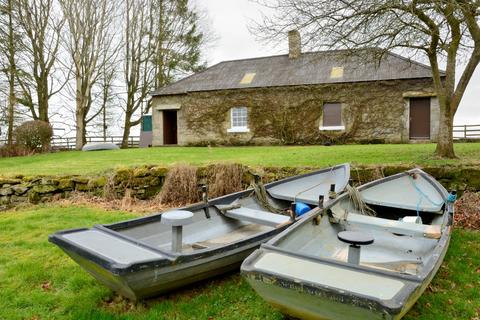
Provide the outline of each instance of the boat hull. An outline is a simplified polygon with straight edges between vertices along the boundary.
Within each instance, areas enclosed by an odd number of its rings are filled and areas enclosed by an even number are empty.
[[[362,219],[356,220],[357,216],[349,205],[350,198],[345,194],[337,198],[337,203],[331,203],[325,207],[321,214],[313,213],[263,245],[245,260],[241,267],[242,274],[257,293],[270,304],[286,315],[302,319],[400,319],[409,311],[423,293],[439,269],[447,252],[452,230],[453,208],[448,203],[441,207],[442,212],[421,213],[430,224],[411,224],[396,220],[395,214],[411,215],[410,211],[399,211],[404,204],[400,202],[390,207],[378,208],[375,214],[385,215],[372,217],[361,215]],[[363,247],[361,263],[350,263],[347,256],[349,247],[338,237],[338,233],[345,230],[364,230],[375,237],[375,243]],[[405,177],[415,179],[425,179],[445,200],[448,192],[432,178],[417,169],[406,173],[382,179],[359,188],[360,191],[377,186],[381,189],[381,184]],[[346,216],[335,217],[344,207]],[[391,213],[391,217],[387,220],[386,213]],[[425,184],[421,188],[426,189]]]
[[[181,209],[192,212],[192,220],[181,227],[181,239],[182,247],[172,250],[172,243],[177,235],[171,225],[162,221],[162,213],[107,225],[97,225],[92,228],[83,228],[60,231],[49,236],[49,241],[57,245],[84,269],[103,284],[129,299],[138,300],[154,296],[233,270],[238,270],[243,260],[262,244],[282,232],[290,225],[297,222],[301,217],[294,218],[285,214],[292,205],[291,201],[282,198],[293,198],[282,185],[300,182],[310,189],[313,182],[313,187],[327,190],[330,184],[325,185],[324,178],[334,176],[336,189],[339,193],[348,182],[349,172],[349,165],[345,164],[274,182],[265,185],[265,195],[259,195],[257,190],[250,189],[195,204]],[[267,194],[271,188],[275,188],[278,197]]]
[[[450,237],[448,233],[444,240],[444,248],[430,273],[423,281],[400,280],[404,285],[403,289],[392,299],[387,300],[377,299],[371,299],[365,295],[352,293],[347,290],[340,290],[323,286],[318,286],[312,283],[293,278],[287,278],[280,275],[263,272],[251,265],[258,257],[266,252],[262,249],[257,250],[243,262],[241,269],[242,274],[255,291],[266,301],[275,308],[284,314],[295,318],[304,319],[364,320],[375,319],[400,319],[408,312],[425,290],[435,275],[442,263],[447,250]],[[359,270],[357,279],[368,276],[368,272]],[[384,290],[384,286],[377,284],[376,290]],[[373,281],[369,286],[376,286]]]
[[[224,252],[208,257],[182,263],[172,263],[168,266],[163,265],[158,267],[152,267],[141,270],[137,270],[126,273],[119,273],[94,262],[90,258],[83,256],[77,252],[63,248],[66,253],[85,270],[101,283],[122,295],[132,300],[139,300],[151,297],[177,289],[193,283],[239,269],[242,262],[247,257],[264,242],[270,238],[262,239],[231,251]]]

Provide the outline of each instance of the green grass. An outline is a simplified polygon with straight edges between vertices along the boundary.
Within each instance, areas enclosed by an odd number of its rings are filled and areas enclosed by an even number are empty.
[[[167,166],[177,163],[188,163],[198,165],[221,162],[237,162],[253,166],[306,166],[319,167],[346,162],[371,165],[378,164],[444,165],[449,164],[456,164],[460,162],[480,164],[480,143],[461,143],[454,145],[460,160],[445,160],[433,158],[434,144],[361,145],[319,146],[286,146],[254,147],[171,147],[90,152],[83,152],[73,151],[14,158],[6,158],[0,159],[0,176],[14,175],[18,174],[31,175],[41,174],[48,175],[81,174],[94,174],[117,168],[115,167],[149,164]]]
[[[96,223],[106,223],[131,218],[133,214],[75,206],[64,207],[58,206],[45,206],[21,211],[12,211],[0,214],[0,319],[185,319],[282,319],[282,316],[259,298],[243,279],[237,274],[232,274],[191,286],[180,291],[135,305],[118,298],[109,290],[99,284],[58,249],[47,241],[48,234],[61,229],[92,225]],[[411,311],[407,314],[406,319],[477,319],[479,315],[480,297],[480,232],[455,230],[445,262],[430,286]]]

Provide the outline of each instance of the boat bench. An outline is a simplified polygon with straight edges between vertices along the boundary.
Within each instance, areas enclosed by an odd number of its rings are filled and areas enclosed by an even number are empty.
[[[441,225],[425,225],[381,218],[353,213],[348,213],[346,220],[347,224],[350,224],[370,228],[368,229],[382,230],[393,233],[417,237],[423,237],[437,239],[441,236]]]
[[[290,222],[290,217],[265,211],[253,209],[242,207],[231,209],[226,211],[224,215],[230,218],[239,220],[244,221],[252,222],[252,223],[264,225],[272,227],[277,227],[286,224]]]

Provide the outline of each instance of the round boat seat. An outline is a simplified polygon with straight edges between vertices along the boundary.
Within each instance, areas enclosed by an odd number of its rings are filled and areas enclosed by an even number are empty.
[[[348,244],[357,246],[364,245],[368,245],[373,243],[374,242],[374,238],[370,234],[356,231],[341,231],[343,232],[339,232],[337,236],[339,240]]]
[[[337,234],[338,239],[341,241],[349,244],[348,257],[348,263],[356,265],[360,264],[361,245],[366,245],[373,244],[374,240],[373,236],[367,233],[360,232],[356,231],[342,231]]]
[[[182,248],[182,240],[183,226],[187,225],[193,222],[193,213],[189,211],[183,210],[177,210],[173,211],[164,212],[161,216],[161,223],[172,226],[172,252],[181,252]]]
[[[166,212],[161,215],[161,222],[164,224],[172,226],[182,226],[187,225],[193,222],[193,213],[189,211],[183,210],[176,210],[174,211],[170,211]]]

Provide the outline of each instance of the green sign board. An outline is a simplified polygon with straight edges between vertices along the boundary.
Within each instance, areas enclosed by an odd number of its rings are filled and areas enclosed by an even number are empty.
[[[142,118],[142,125],[141,130],[144,132],[151,132],[152,130],[152,116],[150,115],[144,115]]]

